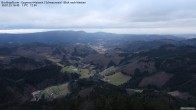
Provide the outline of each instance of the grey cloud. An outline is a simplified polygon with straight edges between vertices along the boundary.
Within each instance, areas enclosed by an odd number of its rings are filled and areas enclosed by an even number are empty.
[[[83,0],[88,3],[84,5],[73,5],[49,6],[51,5],[43,6],[39,6],[35,8],[6,8],[0,7],[0,29],[52,29],[75,28],[112,28],[133,29],[134,31],[144,29],[149,31],[150,29],[155,28],[160,31],[166,32],[167,28],[172,28],[176,32],[181,26],[185,30],[196,28],[196,10],[195,3],[196,5],[196,0],[120,0]]]

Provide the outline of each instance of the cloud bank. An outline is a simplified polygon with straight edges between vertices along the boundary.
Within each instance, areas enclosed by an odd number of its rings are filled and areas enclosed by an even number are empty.
[[[125,33],[160,33],[164,34],[173,33],[196,33],[196,0],[141,0],[83,0],[87,4],[63,5],[41,5],[37,7],[18,7],[20,8],[12,7],[0,7],[0,31],[4,30],[31,29],[73,29],[90,30],[90,29],[99,31],[101,29],[106,31],[108,30],[116,32],[115,29],[117,29]],[[49,0],[52,1],[58,1],[56,0]],[[25,0],[28,1],[33,1],[31,0]],[[13,0],[6,0],[11,1]]]

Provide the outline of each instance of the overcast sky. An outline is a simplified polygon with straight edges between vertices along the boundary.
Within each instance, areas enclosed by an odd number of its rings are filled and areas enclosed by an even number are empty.
[[[196,0],[81,0],[87,3],[82,5],[77,4],[73,5],[38,5],[38,7],[22,7],[18,8],[2,7],[0,5],[0,32],[11,32],[24,31],[24,29],[29,29],[29,31],[34,31],[47,29],[62,29],[79,30],[83,30],[91,32],[96,31],[102,31],[118,33],[122,33],[161,34],[179,34],[196,33]],[[0,0],[1,1],[19,1],[17,0]],[[26,1],[35,1],[33,0],[23,0]],[[53,1],[59,1],[55,0]]]

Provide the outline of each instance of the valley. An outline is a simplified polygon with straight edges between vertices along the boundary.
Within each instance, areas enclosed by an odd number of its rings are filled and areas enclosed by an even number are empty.
[[[96,110],[104,109],[102,110],[115,109],[111,107],[116,107],[120,110],[125,109],[142,110],[160,107],[164,110],[176,110],[183,106],[196,106],[196,100],[196,43],[196,39],[187,39],[165,35],[154,35],[150,36],[144,35],[118,35],[106,33],[92,33],[65,31],[60,32],[48,32],[28,34],[18,34],[8,35],[0,34],[0,87],[4,88],[0,92],[0,106],[1,110],[83,110],[82,109]],[[139,104],[143,102],[143,106],[140,108]],[[20,36],[24,36],[23,40]],[[50,38],[50,42],[46,41]]]

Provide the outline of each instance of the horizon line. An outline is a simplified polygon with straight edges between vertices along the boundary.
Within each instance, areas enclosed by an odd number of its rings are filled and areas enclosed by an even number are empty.
[[[128,28],[96,28],[98,29],[94,28],[66,28],[64,29],[0,29],[0,34],[20,34],[37,33],[42,32],[59,31],[76,31],[74,32],[82,31],[88,33],[103,33],[120,34],[128,34],[145,35],[193,35],[195,34],[196,36],[196,32],[195,31],[191,31],[191,30],[188,32],[183,31],[173,32],[172,31],[168,32],[163,32],[166,30],[162,28],[160,29],[161,28],[152,29],[153,31],[157,30],[156,32],[152,32],[152,30],[150,33],[149,29],[143,28],[138,29]],[[170,28],[167,28],[167,30],[170,30]],[[178,29],[181,30],[181,28]]]

